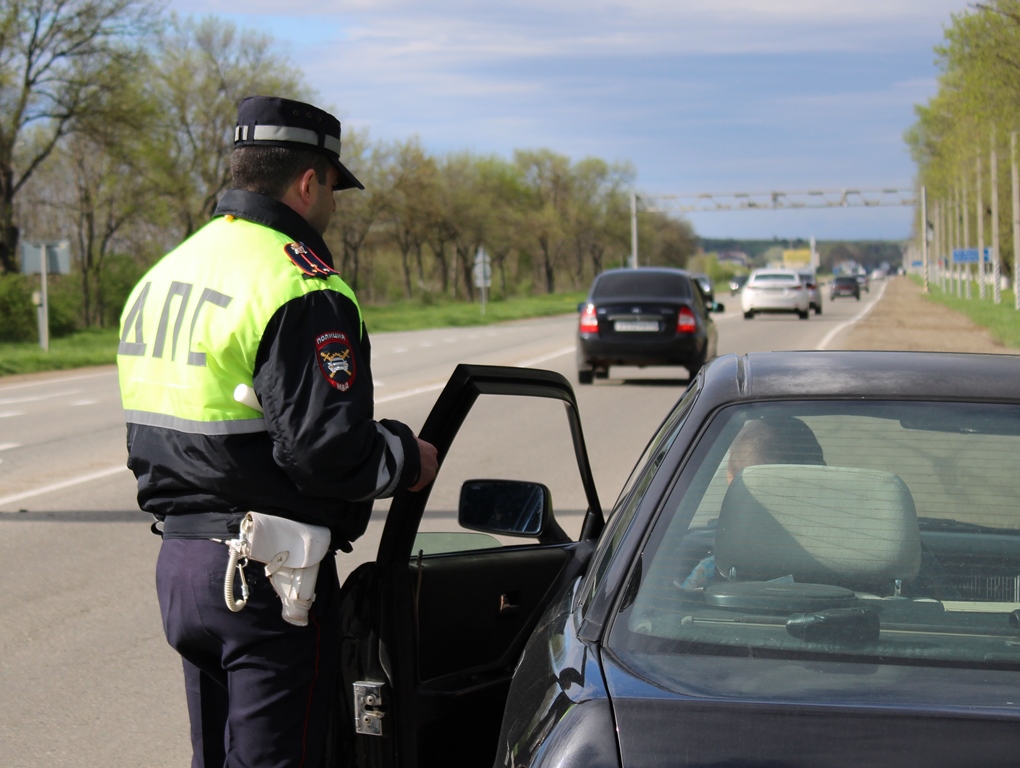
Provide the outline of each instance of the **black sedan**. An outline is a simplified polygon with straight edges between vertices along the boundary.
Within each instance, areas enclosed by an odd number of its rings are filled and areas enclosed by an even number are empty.
[[[1020,356],[899,352],[779,352],[720,357],[706,365],[658,427],[605,521],[592,479],[573,390],[560,374],[526,369],[459,366],[420,433],[439,447],[442,469],[430,490],[393,499],[375,561],[358,568],[343,586],[341,610],[348,640],[343,644],[334,765],[423,767],[441,765],[632,767],[643,766],[1013,766],[1020,743],[1020,488]],[[476,441],[463,430],[479,411],[520,423],[517,405],[547,403],[563,418],[565,445],[558,461],[541,475],[516,477],[518,456],[501,463],[507,477],[457,479],[458,451],[492,450],[498,439]],[[584,489],[579,500],[552,487],[570,476]],[[449,473],[456,492],[440,490]]]
[[[682,270],[666,268],[611,269],[598,275],[592,284],[587,301],[581,304],[576,350],[578,382],[589,385],[595,377],[606,378],[611,365],[650,366],[684,366],[692,379],[704,363],[716,355],[717,331],[709,312],[723,312],[724,307],[705,295],[694,275]]]
[[[836,276],[832,281],[830,285],[830,299],[835,299],[841,297],[853,297],[860,301],[861,289],[859,281],[854,276]]]

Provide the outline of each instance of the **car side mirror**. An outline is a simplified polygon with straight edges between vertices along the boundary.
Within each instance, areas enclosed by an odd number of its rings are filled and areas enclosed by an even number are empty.
[[[583,313],[586,308],[588,303],[586,302],[582,302],[578,304],[578,310],[577,308],[578,313]]]
[[[509,480],[468,480],[462,485],[458,510],[458,520],[461,527],[490,534],[529,537],[541,537],[546,523],[552,516],[551,494],[548,488],[540,483]]]
[[[725,305],[719,302],[713,302],[710,309],[711,312],[721,313],[725,312]]]

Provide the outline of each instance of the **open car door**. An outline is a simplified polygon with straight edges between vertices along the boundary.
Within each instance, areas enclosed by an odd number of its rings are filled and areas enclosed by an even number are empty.
[[[376,562],[362,564],[347,578],[340,593],[344,632],[330,765],[423,767],[493,764],[510,678],[526,642],[548,602],[582,571],[604,523],[583,438],[576,399],[568,381],[558,373],[533,369],[460,365],[454,372],[419,434],[437,447],[440,467],[436,482],[419,493],[401,492],[390,504]],[[557,414],[563,425],[563,444],[546,438],[529,442],[529,419],[520,409],[539,405],[533,417],[545,423]],[[579,490],[563,493],[559,487],[568,476]],[[537,480],[524,467],[531,458],[538,461]],[[565,497],[563,504],[554,506],[551,496]],[[471,478],[481,465],[485,476]]]

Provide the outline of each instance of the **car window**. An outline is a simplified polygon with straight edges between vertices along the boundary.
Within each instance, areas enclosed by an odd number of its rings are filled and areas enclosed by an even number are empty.
[[[730,407],[714,419],[672,497],[652,530],[608,642],[611,647],[671,652],[825,658],[881,664],[1020,665],[1020,474],[1016,470],[1020,447],[1020,406],[965,403],[809,402]]]
[[[708,311],[705,297],[708,294],[703,294],[701,290],[692,291],[692,301],[695,306],[696,313],[702,317],[706,317],[708,315]]]
[[[751,283],[770,283],[785,282],[794,283],[798,282],[798,278],[794,275],[787,273],[756,273],[751,279]]]
[[[582,480],[574,460],[575,450],[566,409],[561,401],[555,399],[501,395],[482,395],[472,407],[451,445],[430,493],[413,550],[415,556],[421,551],[424,556],[508,546],[538,544],[538,536],[498,536],[469,529],[458,522],[458,508],[464,483],[471,480],[511,480],[537,482],[545,485],[551,495],[556,523],[570,539],[577,540],[588,507]],[[527,424],[548,425],[542,432],[542,440],[535,440],[532,431],[520,427]],[[485,466],[484,473],[480,474],[479,465]]]
[[[604,274],[597,279],[592,289],[592,300],[597,301],[618,296],[635,296],[673,298],[690,298],[692,291],[688,278],[682,274],[672,274],[660,271],[648,272],[638,269]]]

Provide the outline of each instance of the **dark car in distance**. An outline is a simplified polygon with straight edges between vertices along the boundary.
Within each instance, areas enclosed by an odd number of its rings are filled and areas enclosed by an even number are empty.
[[[841,275],[833,278],[830,284],[830,299],[835,299],[841,297],[855,297],[859,302],[861,293],[861,286],[856,277]]]
[[[390,505],[375,562],[362,564],[344,583],[340,598],[344,635],[333,766],[491,765],[495,768],[702,766],[773,766],[979,768],[1016,765],[1020,728],[1020,475],[1015,468],[1020,449],[1020,356],[913,352],[822,352],[729,353],[706,364],[655,431],[607,516],[599,505],[573,390],[563,375],[542,370],[459,365],[420,433],[440,450],[437,482],[420,493],[400,492]],[[498,449],[501,422],[483,424],[491,439],[480,443],[467,432],[476,411],[526,426],[518,405],[546,403],[564,424],[564,451],[549,430],[531,452],[554,451],[560,458],[523,471],[517,453],[493,464],[504,476],[458,480],[458,450]],[[584,488],[580,496],[563,495],[551,485],[573,479]]]
[[[645,366],[684,366],[692,379],[706,361],[715,357],[717,348],[717,329],[709,313],[725,311],[722,305],[706,298],[694,275],[681,269],[643,267],[634,269],[612,269],[599,274],[593,282],[586,302],[581,304],[576,347],[577,374],[579,383],[590,384],[595,377],[606,378],[612,365]]]

